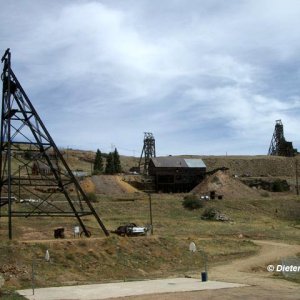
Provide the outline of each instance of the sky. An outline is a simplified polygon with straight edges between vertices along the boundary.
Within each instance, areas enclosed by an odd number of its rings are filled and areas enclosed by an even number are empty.
[[[144,132],[152,132],[155,138],[157,155],[193,154],[198,155],[267,155],[276,120],[281,119],[284,125],[285,138],[300,149],[299,125],[300,101],[300,0],[163,0],[109,0],[104,1],[76,0],[14,0],[8,1],[0,0],[0,52],[10,48],[12,55],[12,68],[56,143],[60,147],[108,152],[116,146],[120,154],[139,156],[142,151]]]

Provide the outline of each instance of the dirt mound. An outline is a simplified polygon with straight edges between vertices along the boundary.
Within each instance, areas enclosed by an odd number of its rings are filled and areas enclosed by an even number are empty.
[[[91,177],[91,181],[92,181],[95,187],[95,192],[98,194],[102,194],[109,195],[114,194],[135,193],[139,192],[139,191],[129,184],[124,181],[121,176],[115,175],[96,175]]]
[[[90,177],[88,177],[86,178],[80,182],[81,187],[82,187],[86,194],[87,193],[95,193],[96,189],[94,182],[92,181]]]
[[[238,198],[255,197],[259,196],[259,192],[255,190],[242,183],[241,181],[231,176],[228,171],[219,171],[207,177],[198,185],[190,193],[203,195],[204,194],[208,194],[212,191],[215,191],[218,195],[222,195],[227,198]]]

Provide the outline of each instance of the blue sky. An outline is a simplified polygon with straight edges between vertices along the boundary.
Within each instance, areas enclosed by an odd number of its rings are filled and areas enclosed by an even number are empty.
[[[276,119],[282,119],[284,126],[286,139],[293,142],[295,147],[300,148],[299,126],[300,98],[300,41],[299,37],[300,19],[300,1],[296,0],[233,0],[227,1],[217,0],[167,0],[163,1],[151,0],[71,1],[15,0],[9,1],[0,0],[0,51],[11,48],[13,69],[57,144],[62,147],[109,151],[114,144],[121,154],[138,156],[142,150],[143,132],[148,131],[154,133],[158,155],[179,154],[220,155],[267,154]]]

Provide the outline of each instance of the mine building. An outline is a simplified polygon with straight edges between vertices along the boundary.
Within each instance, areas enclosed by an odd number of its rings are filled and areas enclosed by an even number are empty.
[[[152,176],[155,183],[155,187],[157,192],[171,192],[175,193],[182,192],[189,192],[198,184],[204,179],[206,171],[206,166],[204,162],[200,159],[189,159],[178,157],[169,156],[167,157],[161,157],[151,158],[149,165],[149,175]]]
[[[51,175],[53,174],[51,169],[50,166],[43,162],[39,161],[35,161],[32,166],[32,175],[42,175],[46,176],[47,175]],[[53,166],[55,170],[58,170],[57,164],[52,162]]]

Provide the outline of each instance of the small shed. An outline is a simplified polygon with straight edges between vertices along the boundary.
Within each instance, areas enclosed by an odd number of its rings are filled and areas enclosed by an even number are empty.
[[[76,177],[87,177],[88,175],[88,173],[82,170],[74,170],[76,171],[72,171],[73,175]]]
[[[156,191],[167,192],[172,192],[176,193],[181,192],[189,192],[198,184],[204,179],[206,171],[206,166],[202,159],[196,159],[190,158],[190,159],[179,157],[167,156],[169,157],[161,157],[151,158],[149,165],[149,175],[154,177],[155,181]]]
[[[32,175],[51,175],[52,173],[52,171],[49,165],[43,162],[39,161],[35,161],[32,166]],[[54,169],[58,170],[56,162],[52,162]]]

